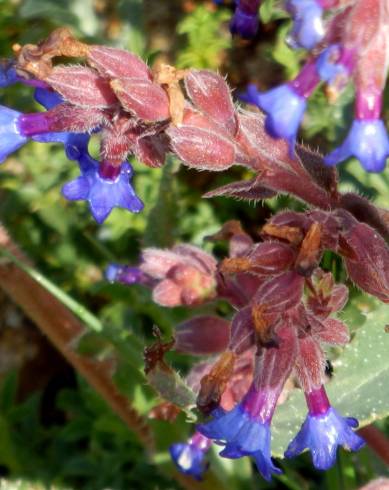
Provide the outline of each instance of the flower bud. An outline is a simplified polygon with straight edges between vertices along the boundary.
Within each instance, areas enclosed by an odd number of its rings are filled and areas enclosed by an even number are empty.
[[[125,110],[129,112],[141,120],[153,122],[165,120],[170,117],[169,108],[169,100],[167,95],[160,85],[158,85],[146,79],[140,78],[125,78],[121,79],[116,79],[111,81],[111,87],[120,101]]]
[[[102,75],[106,77],[117,78],[138,78],[151,79],[151,74],[149,69],[145,63],[137,56],[125,50],[104,46],[95,45],[89,48],[87,55],[87,62]]]
[[[197,355],[207,355],[219,353],[226,350],[229,341],[230,331],[230,322],[219,317],[213,316],[196,316],[185,321],[176,327],[174,336],[175,340],[175,349],[182,352]]]
[[[188,95],[196,107],[202,112],[210,117],[224,127],[232,136],[236,131],[235,111],[228,85],[223,78],[219,75],[210,71],[204,70],[191,70],[185,78],[185,87]]]
[[[117,103],[117,98],[111,89],[108,81],[100,76],[90,68],[81,66],[56,66],[45,80],[54,90],[61,94],[64,99],[69,102],[80,107],[99,108],[107,108]]]

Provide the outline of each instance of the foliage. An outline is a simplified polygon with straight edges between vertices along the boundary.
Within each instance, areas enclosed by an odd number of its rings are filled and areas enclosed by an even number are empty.
[[[170,339],[175,326],[193,314],[182,308],[167,309],[151,303],[149,293],[136,286],[130,288],[105,282],[103,271],[108,262],[136,262],[141,248],[148,246],[167,247],[183,241],[201,246],[217,255],[225,255],[223,245],[204,241],[205,237],[216,233],[226,219],[239,218],[254,234],[270,215],[286,206],[302,207],[290,198],[279,198],[252,206],[220,197],[200,200],[202,193],[228,182],[229,177],[196,172],[180,167],[173,158],[163,169],[149,169],[134,162],[136,190],[147,206],[142,214],[132,215],[117,209],[100,228],[91,219],[84,204],[70,204],[60,197],[60,186],[76,176],[77,170],[56,145],[31,144],[7,161],[0,174],[0,218],[35,265],[26,270],[74,312],[87,327],[88,333],[75,345],[79,352],[104,359],[114,356],[116,361],[115,382],[129,398],[139,413],[146,415],[161,399],[146,383],[142,355],[143,346],[153,342],[152,327],[157,324],[164,339]],[[7,479],[0,482],[0,490],[82,489],[91,490],[139,488],[143,490],[181,488],[167,451],[170,443],[186,439],[190,430],[182,414],[174,424],[154,420],[150,422],[156,437],[157,451],[151,460],[136,438],[79,376],[64,388],[59,387],[48,405],[58,415],[46,418],[42,415],[48,404],[49,384],[21,400],[18,391],[20,372],[3,377],[0,398],[0,465]],[[295,75],[302,57],[284,44],[290,23],[275,1],[268,0],[260,7],[263,20],[272,22],[269,35],[273,42],[258,41],[260,55],[257,62],[250,46],[238,46],[242,59],[234,60],[230,50],[233,45],[226,28],[230,13],[229,5],[216,9],[210,2],[175,2],[180,8],[178,25],[169,27],[180,34],[174,62],[179,67],[211,68],[226,74],[227,67],[239,87],[248,81],[239,79],[240,64],[251,62],[250,75],[261,86],[279,81],[281,71],[289,78]],[[132,50],[150,59],[162,54],[148,52],[149,38],[156,35],[148,23],[148,9],[153,7],[153,2],[130,1],[108,2],[73,1],[33,0],[20,3],[9,0],[0,0],[0,53],[9,57],[12,43],[34,42],[46,36],[52,28],[67,23],[80,36],[93,42],[105,42]],[[334,369],[329,386],[330,394],[344,413],[359,417],[362,426],[378,420],[384,430],[389,411],[387,347],[389,335],[383,332],[388,319],[387,306],[381,306],[354,289],[344,317],[355,337],[343,353],[337,348],[327,352]],[[355,457],[342,452],[337,468],[324,475],[310,469],[306,454],[296,462],[279,462],[286,473],[262,488],[353,489],[373,477],[388,473],[367,448]],[[303,140],[313,147],[327,148],[328,143],[343,140],[345,124],[350,118],[350,91],[345,90],[335,106],[328,106],[324,96],[317,93],[311,100],[302,131]],[[212,454],[211,471],[202,488],[230,488],[244,490],[258,486],[258,476],[247,459],[234,461],[217,457],[216,451]],[[352,159],[341,172],[341,191],[352,190],[369,197],[379,206],[388,208],[389,174],[366,174]],[[295,392],[280,409],[274,423],[274,455],[280,456],[290,436],[301,423],[305,412],[301,394]],[[2,103],[28,111],[36,110],[28,101],[29,89],[12,89],[1,95]],[[194,361],[179,354],[168,353],[169,363],[183,376]],[[216,313],[228,318],[232,308],[224,301],[202,307],[201,314]],[[326,269],[337,268],[340,278],[346,275],[336,255],[328,254],[324,260]],[[232,169],[233,180],[247,178],[248,171]],[[193,404],[192,394],[182,385],[189,407]],[[263,58],[271,68],[270,73],[261,73]],[[352,414],[349,401],[353,398]]]

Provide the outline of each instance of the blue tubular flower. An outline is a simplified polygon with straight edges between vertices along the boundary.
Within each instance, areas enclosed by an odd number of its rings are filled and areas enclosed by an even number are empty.
[[[52,142],[61,143],[64,145],[66,155],[69,160],[79,160],[83,154],[87,154],[90,135],[87,133],[57,132],[58,133],[53,132],[31,137],[33,140],[46,143]],[[63,102],[63,100],[61,96],[52,90],[43,88],[36,88],[34,92],[34,99],[48,110]]]
[[[190,440],[186,443],[177,443],[170,446],[169,451],[172,459],[179,471],[183,473],[191,476],[197,480],[201,480],[205,471],[207,470],[208,464],[205,460],[205,456],[212,442],[207,438],[196,432]]]
[[[333,466],[336,461],[337,447],[342,446],[347,449],[354,451],[358,450],[365,444],[363,439],[356,434],[352,429],[357,427],[358,423],[356,419],[342,417],[334,408],[330,407],[325,414],[313,415],[309,414],[306,419],[297,435],[289,445],[285,453],[285,458],[291,458],[296,456],[302,452],[307,448],[311,451],[314,467],[320,470],[326,470]]]
[[[352,156],[356,157],[367,172],[382,172],[386,164],[386,160],[389,155],[389,141],[386,129],[381,119],[365,120],[357,120],[353,122],[349,133],[341,146],[337,148],[324,158],[324,162],[328,165],[332,166]]]
[[[271,442],[270,427],[270,422],[276,400],[272,395],[265,392],[258,392],[252,387],[242,401],[232,410],[228,412],[218,411],[213,413],[213,420],[198,427],[199,432],[207,437],[226,445],[219,455],[224,457],[233,459],[245,456],[252,456],[255,460],[258,469],[262,476],[268,481],[271,479],[272,474],[280,474],[281,470],[274,465],[271,459],[270,442]]]
[[[354,418],[346,417],[342,417],[330,404],[323,386],[305,394],[309,411],[308,415],[299,432],[289,445],[285,453],[285,458],[291,458],[296,456],[306,449],[311,450],[314,467],[320,470],[327,470],[335,463],[338,446],[342,446],[346,449],[354,451],[358,450],[365,444],[363,439],[355,433],[352,429],[358,427],[358,421]]]
[[[316,0],[289,0],[287,3],[287,8],[294,18],[294,24],[291,35],[297,45],[306,49],[311,50],[317,43],[323,39],[325,32],[322,18],[323,10],[322,8]]]
[[[298,129],[306,108],[306,98],[298,94],[289,84],[285,84],[264,93],[258,93],[257,98],[257,104],[267,115],[265,122],[266,129],[270,135],[276,138],[283,138],[287,140],[291,149],[293,149]]]
[[[18,121],[21,113],[10,109],[4,106],[0,106],[0,163],[3,163],[6,158],[28,141],[28,138],[22,134],[18,125]]]
[[[84,153],[79,160],[80,169],[82,175],[76,179],[64,185],[62,189],[62,193],[66,199],[73,200],[85,200],[89,202],[90,208],[93,216],[99,224],[103,223],[114,207],[124,208],[134,213],[140,212],[143,208],[143,203],[136,195],[130,183],[130,179],[133,172],[131,165],[128,163],[124,163],[119,167],[114,167],[106,162],[100,163],[91,158],[88,154]]]

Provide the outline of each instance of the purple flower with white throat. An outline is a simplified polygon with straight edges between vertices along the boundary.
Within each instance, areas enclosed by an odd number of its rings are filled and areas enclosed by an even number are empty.
[[[259,26],[258,11],[260,0],[239,0],[237,3],[236,9],[230,23],[230,30],[232,34],[237,34],[244,38],[249,39],[253,38],[256,34]]]
[[[185,443],[178,443],[172,444],[169,448],[170,455],[178,470],[184,474],[191,476],[197,480],[202,480],[203,474],[208,469],[208,464],[205,459],[206,454],[212,444],[212,441],[198,432],[195,432],[193,436]]]
[[[133,171],[131,165],[126,162],[119,166],[114,166],[106,162],[99,163],[87,154],[82,154],[79,160],[80,169],[82,175],[76,179],[64,185],[62,189],[62,193],[64,197],[70,200],[85,200],[89,202],[91,212],[96,221],[101,225],[115,207],[124,208],[134,213],[140,212],[143,208],[143,203],[136,195],[130,181]]]
[[[356,98],[356,117],[346,138],[342,145],[334,150],[324,158],[324,162],[328,165],[332,166],[353,156],[357,158],[365,170],[369,172],[382,172],[385,168],[387,159],[389,155],[389,138],[384,123],[380,118],[382,95],[381,93],[371,93],[358,91]]]
[[[306,449],[311,450],[314,467],[320,470],[326,470],[333,466],[336,461],[337,447],[342,446],[346,449],[353,451],[359,450],[364,444],[364,440],[352,430],[358,426],[358,422],[355,418],[347,417],[342,417],[330,404],[323,386],[318,389],[305,394],[309,411],[308,415],[299,432],[289,445],[285,453],[285,458],[291,458],[296,456]]]
[[[323,12],[323,9],[318,0],[289,0],[286,2],[287,10],[290,12],[294,19],[294,24],[291,34],[292,40],[296,43],[296,47],[300,47],[311,50],[319,42],[323,39],[325,33],[322,16]]]

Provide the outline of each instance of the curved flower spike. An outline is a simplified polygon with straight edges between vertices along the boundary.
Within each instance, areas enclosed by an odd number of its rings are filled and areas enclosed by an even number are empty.
[[[291,34],[292,39],[296,42],[297,46],[310,50],[319,42],[323,39],[325,32],[322,17],[323,9],[316,0],[288,0],[287,5],[287,10],[291,13],[294,18],[294,25]]]
[[[382,172],[386,164],[386,160],[389,155],[389,141],[386,129],[381,119],[375,119],[371,120],[354,120],[348,135],[342,145],[334,150],[324,158],[324,162],[328,165],[332,166],[352,156],[357,158],[366,171],[371,172]]]
[[[346,449],[357,451],[365,444],[364,440],[352,430],[358,426],[358,421],[354,418],[346,417],[342,417],[334,408],[330,406],[323,387],[306,395],[309,408],[309,413],[299,432],[289,445],[285,453],[285,458],[291,458],[296,456],[302,452],[307,448],[311,451],[314,467],[320,470],[326,470],[333,466],[336,461],[337,447],[342,446]]]
[[[143,203],[136,195],[130,183],[130,179],[133,172],[131,165],[128,163],[124,163],[119,167],[113,167],[107,162],[99,163],[87,154],[83,154],[79,160],[80,167],[82,175],[76,179],[64,185],[62,189],[62,193],[66,199],[73,200],[85,200],[89,202],[90,207],[92,214],[96,221],[100,224],[108,217],[114,207],[124,208],[134,213],[140,212],[143,208]]]
[[[209,439],[197,432],[188,441],[187,443],[177,443],[173,444],[168,448],[172,459],[180,472],[191,476],[197,480],[202,480],[203,474],[208,469],[208,464],[205,460],[205,456],[212,443]]]
[[[8,108],[4,106],[0,106],[0,163],[3,163],[6,158],[28,141],[27,137],[23,135],[19,127],[18,123],[21,113]]]

